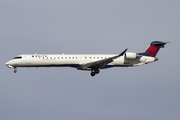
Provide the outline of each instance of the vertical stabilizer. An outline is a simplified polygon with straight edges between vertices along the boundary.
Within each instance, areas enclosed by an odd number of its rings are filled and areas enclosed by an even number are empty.
[[[160,48],[164,48],[164,45],[168,42],[154,41],[153,41],[148,48],[144,53],[139,53],[139,55],[150,56],[151,57],[155,57],[160,49]]]

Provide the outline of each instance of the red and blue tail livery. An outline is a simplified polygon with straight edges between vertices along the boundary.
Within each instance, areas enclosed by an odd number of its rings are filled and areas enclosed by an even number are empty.
[[[140,55],[148,56],[152,57],[156,57],[157,54],[160,49],[160,48],[164,48],[164,45],[169,42],[154,41],[152,42],[151,42],[150,46],[148,48],[144,53],[140,53]]]

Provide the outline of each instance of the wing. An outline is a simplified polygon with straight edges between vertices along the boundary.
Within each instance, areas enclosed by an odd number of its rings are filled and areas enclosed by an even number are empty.
[[[102,68],[106,65],[112,62],[113,62],[113,60],[118,58],[119,57],[124,55],[124,53],[128,50],[126,49],[120,54],[115,56],[105,59],[93,62],[85,64],[82,64],[80,68],[82,69],[95,68]]]

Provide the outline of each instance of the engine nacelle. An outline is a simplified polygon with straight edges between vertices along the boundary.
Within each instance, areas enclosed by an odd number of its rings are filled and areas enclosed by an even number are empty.
[[[125,58],[128,59],[135,59],[139,57],[136,53],[128,52],[129,53],[125,53]]]

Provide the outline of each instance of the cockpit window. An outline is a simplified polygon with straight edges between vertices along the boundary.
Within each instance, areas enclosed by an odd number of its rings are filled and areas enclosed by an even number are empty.
[[[14,59],[22,59],[22,57],[20,56],[16,57],[12,58]]]

